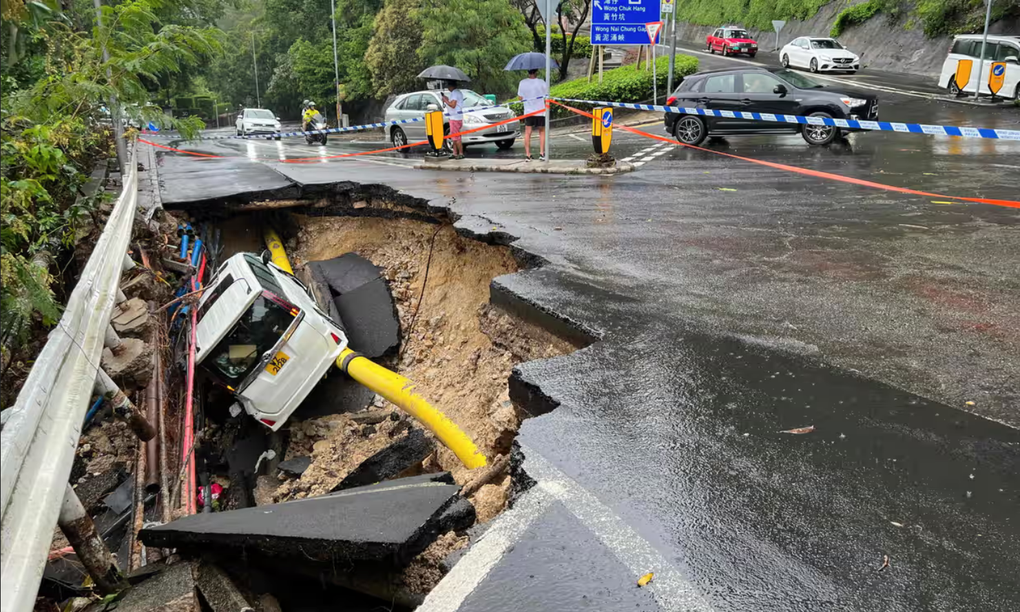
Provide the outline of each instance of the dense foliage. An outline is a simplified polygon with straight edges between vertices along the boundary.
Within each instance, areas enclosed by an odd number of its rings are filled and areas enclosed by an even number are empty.
[[[942,35],[979,32],[983,27],[986,4],[981,0],[868,0],[863,3],[845,0],[835,0],[846,4],[847,8],[841,12],[833,26],[833,31],[843,33],[846,28],[883,14],[896,18],[903,17],[901,23],[909,28],[917,24],[931,37]],[[687,0],[677,4],[677,19],[701,25],[716,26],[731,23],[771,31],[771,20],[807,19],[815,15],[819,8],[833,0]],[[992,8],[993,20],[1020,16],[1020,0],[994,0]]]
[[[0,376],[8,386],[10,369],[25,359],[34,333],[53,325],[60,315],[55,292],[62,293],[61,274],[80,228],[96,204],[80,191],[95,163],[103,163],[113,153],[109,127],[111,99],[118,100],[124,116],[137,124],[152,122],[191,133],[200,125],[194,120],[173,120],[150,102],[167,96],[175,86],[187,82],[189,69],[219,51],[216,31],[201,27],[203,10],[216,17],[213,0],[195,1],[177,5],[161,0],[127,0],[101,9],[103,27],[99,27],[92,3],[45,4],[35,1],[3,0],[2,12],[5,43],[0,50],[0,230]],[[4,396],[0,401],[5,407],[13,398]]]

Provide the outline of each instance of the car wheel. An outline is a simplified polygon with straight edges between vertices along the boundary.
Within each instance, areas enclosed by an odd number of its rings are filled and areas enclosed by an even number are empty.
[[[948,89],[949,93],[954,96],[961,96],[962,92],[956,83],[955,74],[950,78]]]
[[[1016,100],[1020,100],[1020,83],[1018,83],[1015,89],[1013,99]]]
[[[684,115],[679,118],[674,125],[674,135],[678,142],[688,145],[696,146],[702,143],[707,136],[707,129],[704,120],[697,116],[691,115]]]
[[[708,52],[713,55],[715,54],[714,44],[713,46],[710,42],[708,45]]]
[[[722,48],[722,54],[724,57],[728,57],[730,55],[730,51],[729,47],[724,45]]]
[[[391,142],[394,147],[401,147],[408,144],[407,137],[403,130],[399,127],[394,127],[391,133]]]
[[[781,59],[782,66],[785,68],[789,68],[790,64],[789,58],[788,54],[783,54],[783,55]]]
[[[512,148],[514,144],[515,140],[513,139],[506,139],[508,140],[497,141],[496,144],[499,150],[508,150]]]
[[[811,73],[817,73],[818,71],[818,66],[817,59],[813,58],[812,58],[810,63],[810,67],[809,68]]]
[[[811,145],[817,146],[829,144],[833,140],[839,135],[839,129],[833,126],[807,124],[802,126],[802,136],[807,143]],[[823,112],[814,112],[808,116],[815,117],[831,118],[830,114]]]

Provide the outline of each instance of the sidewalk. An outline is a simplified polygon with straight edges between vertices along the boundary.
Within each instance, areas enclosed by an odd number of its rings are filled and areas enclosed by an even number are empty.
[[[538,174],[591,175],[609,175],[634,171],[636,166],[618,161],[614,167],[604,168],[588,168],[585,160],[556,160],[549,162],[542,162],[537,160],[530,162],[519,159],[472,159],[456,160],[445,158],[443,159],[427,159],[415,165],[414,169],[427,170],[439,170],[469,172],[496,172]]]

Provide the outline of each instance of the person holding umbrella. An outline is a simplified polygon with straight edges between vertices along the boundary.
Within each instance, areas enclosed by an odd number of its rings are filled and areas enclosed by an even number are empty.
[[[441,97],[447,109],[447,112],[450,118],[449,125],[450,134],[449,139],[452,144],[453,154],[452,159],[457,160],[464,159],[464,148],[460,133],[463,129],[463,113],[464,95],[457,85],[457,81],[449,80],[446,84],[450,95],[441,92]]]
[[[525,115],[532,113],[541,113],[531,116],[525,117],[524,145],[526,161],[532,161],[531,152],[531,136],[534,129],[538,129],[540,144],[540,161],[546,161],[546,147],[545,114],[548,113],[545,100],[549,92],[547,84],[544,80],[537,78],[539,69],[545,66],[546,60],[546,54],[532,52],[521,54],[512,58],[505,68],[504,71],[527,70],[527,77],[519,82],[518,95],[523,102],[523,111]],[[557,62],[551,61],[552,67],[558,67]]]

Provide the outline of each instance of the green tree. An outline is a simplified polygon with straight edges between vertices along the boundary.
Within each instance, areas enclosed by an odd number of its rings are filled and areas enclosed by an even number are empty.
[[[472,88],[482,93],[507,93],[512,91],[518,76],[503,71],[505,64],[515,55],[529,50],[532,46],[532,39],[522,15],[510,5],[509,0],[424,0],[421,11],[423,31],[422,45],[418,51],[419,58],[428,64],[445,64],[461,68],[472,80]]]
[[[384,7],[375,19],[372,38],[365,56],[365,62],[371,74],[373,94],[379,98],[408,91],[420,84],[416,76],[426,66],[416,52],[422,43],[422,26],[419,12],[423,0],[386,0]]]

